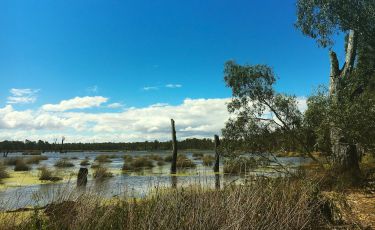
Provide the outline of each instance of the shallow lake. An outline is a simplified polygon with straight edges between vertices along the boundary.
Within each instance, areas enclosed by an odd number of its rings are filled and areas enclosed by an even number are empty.
[[[170,163],[160,166],[156,166],[150,169],[137,172],[123,173],[121,169],[124,162],[123,155],[130,155],[134,157],[139,157],[152,154],[164,157],[171,154],[170,151],[161,152],[119,152],[115,153],[95,152],[70,152],[61,154],[59,153],[42,153],[49,158],[36,165],[31,165],[32,169],[30,171],[17,174],[13,174],[13,165],[6,168],[13,178],[5,179],[0,187],[0,210],[9,209],[15,209],[28,206],[42,206],[60,198],[74,197],[86,192],[96,194],[107,198],[123,196],[126,197],[141,197],[158,188],[167,187],[177,183],[177,186],[184,186],[195,185],[214,188],[218,179],[221,187],[243,177],[220,174],[213,174],[212,167],[204,166],[201,159],[193,158],[193,152],[184,151],[184,154],[196,164],[196,168],[183,170],[178,172],[177,176],[173,177],[170,174]],[[111,162],[101,164],[112,172],[114,176],[103,180],[95,180],[93,177],[93,170],[90,165],[87,167],[89,171],[87,187],[83,188],[77,188],[76,183],[77,174],[82,160],[87,159],[92,164],[98,155],[112,155]],[[39,170],[37,169],[43,165],[52,169],[57,170],[58,176],[63,176],[63,180],[59,182],[45,182],[41,183],[38,179]],[[276,169],[281,166],[272,163],[270,166],[252,170],[247,175],[265,176],[276,177],[281,175]],[[279,163],[290,168],[294,168],[300,165],[308,163],[310,159],[301,157],[287,157],[278,159]],[[53,165],[62,157],[70,159],[68,160],[74,164],[74,167],[66,168],[57,168]],[[12,153],[7,157],[22,157],[26,159],[33,156],[24,156],[20,153]],[[198,151],[201,153],[214,155],[213,151]],[[220,165],[220,172],[222,172],[222,165]],[[5,159],[1,157],[0,160]]]

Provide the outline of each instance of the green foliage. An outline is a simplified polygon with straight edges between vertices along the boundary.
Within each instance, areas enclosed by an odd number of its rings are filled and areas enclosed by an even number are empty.
[[[333,37],[340,32],[346,33],[350,30],[354,30],[360,33],[364,37],[363,41],[373,36],[375,31],[375,2],[366,0],[297,0],[297,20],[296,27],[305,35],[317,40],[318,44],[323,47],[332,46],[334,42]]]
[[[296,97],[275,92],[274,87],[276,79],[271,68],[264,65],[239,65],[230,60],[225,65],[225,79],[227,86],[231,88],[233,97],[231,102],[228,105],[228,110],[233,116],[227,122],[225,127],[222,131],[224,138],[222,146],[223,155],[235,155],[236,152],[264,152],[287,146],[291,146],[300,147],[305,145],[299,137],[301,134],[300,129],[302,125],[302,114],[298,108],[298,102]]]

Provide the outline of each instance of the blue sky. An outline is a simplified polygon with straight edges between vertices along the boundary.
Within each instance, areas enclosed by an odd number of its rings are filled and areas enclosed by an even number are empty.
[[[195,99],[224,99],[230,97],[230,91],[225,87],[223,79],[223,65],[228,60],[234,60],[239,63],[260,64],[267,64],[273,67],[279,78],[277,85],[278,90],[301,97],[309,95],[316,86],[328,83],[329,64],[327,50],[319,48],[313,40],[304,36],[293,27],[295,20],[295,0],[270,0],[266,1],[254,0],[214,0],[207,1],[195,0],[184,1],[168,0],[105,1],[61,0],[48,1],[36,0],[2,0],[0,4],[0,109],[10,105],[14,111],[32,110],[36,114],[45,104],[58,104],[64,100],[94,96],[106,98],[105,102],[82,108],[69,108],[74,111],[97,113],[120,113],[128,107],[147,108],[155,104],[166,103],[173,106],[182,106],[186,98]],[[15,96],[11,89],[30,89],[28,93],[21,95],[33,98],[26,103],[11,103],[10,98]],[[20,132],[28,129],[38,132],[60,134],[32,126],[8,126],[0,131],[12,128]],[[65,130],[69,134],[78,130]],[[90,135],[91,131],[80,131]],[[342,59],[341,48],[338,53]],[[118,106],[107,106],[114,103]]]

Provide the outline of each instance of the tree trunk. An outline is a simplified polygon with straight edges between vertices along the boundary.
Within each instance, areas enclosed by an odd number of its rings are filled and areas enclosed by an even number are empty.
[[[356,57],[357,47],[357,34],[354,30],[350,30],[348,40],[346,48],[346,53],[345,62],[341,71],[339,68],[339,62],[336,53],[330,50],[330,60],[331,64],[330,77],[330,85],[329,89],[331,98],[333,103],[340,103],[340,91],[341,81],[346,78],[348,78],[353,69]],[[334,166],[341,172],[349,172],[358,175],[359,173],[359,166],[357,146],[349,143],[348,142],[343,135],[341,130],[333,124],[331,124],[331,129],[330,134]]]
[[[177,153],[177,142],[176,138],[175,123],[173,119],[171,119],[171,123],[172,139],[172,159],[171,170],[171,174],[175,174],[176,173],[176,169]]]

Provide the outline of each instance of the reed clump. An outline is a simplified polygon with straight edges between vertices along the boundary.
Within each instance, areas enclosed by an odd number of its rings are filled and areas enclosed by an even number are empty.
[[[51,170],[50,170],[45,166],[44,166],[39,169],[40,171],[39,176],[39,180],[46,181],[50,181],[55,182],[61,180],[62,180],[62,178],[54,175],[55,173]]]
[[[96,179],[100,179],[98,180],[103,179],[113,177],[113,173],[109,172],[108,169],[108,168],[100,166],[96,168],[95,169],[93,175],[93,177]]]
[[[87,159],[85,159],[81,161],[80,164],[82,166],[86,166],[90,165],[89,160]]]
[[[60,159],[53,165],[56,167],[63,168],[74,167],[74,164],[67,159],[63,158],[61,159]]]
[[[154,167],[154,165],[152,161],[149,158],[145,157],[137,157],[139,158],[134,158],[132,161],[128,162],[125,161],[122,168],[123,171],[139,171],[143,169],[150,169]]]
[[[100,163],[109,163],[113,161],[111,160],[109,155],[98,155],[97,157],[96,155],[95,161],[98,161]]]
[[[177,168],[195,168],[196,166],[196,164],[190,159],[185,155],[179,155],[177,158],[176,164]]]
[[[14,167],[14,171],[27,171],[31,170],[31,167],[28,165],[26,163],[22,158],[18,158],[20,159],[17,159]]]
[[[6,170],[6,168],[1,162],[0,165],[0,182],[2,179],[9,178],[9,174]]]
[[[46,156],[40,155],[37,155],[29,157],[26,159],[26,163],[31,164],[39,164],[40,162],[41,161],[48,160],[48,157]]]
[[[237,157],[239,158],[229,159],[224,162],[223,172],[227,174],[240,174],[248,172],[255,168],[259,165],[255,158],[251,157]]]
[[[215,158],[211,155],[204,155],[202,158],[203,165],[208,166],[212,166],[215,160]]]

